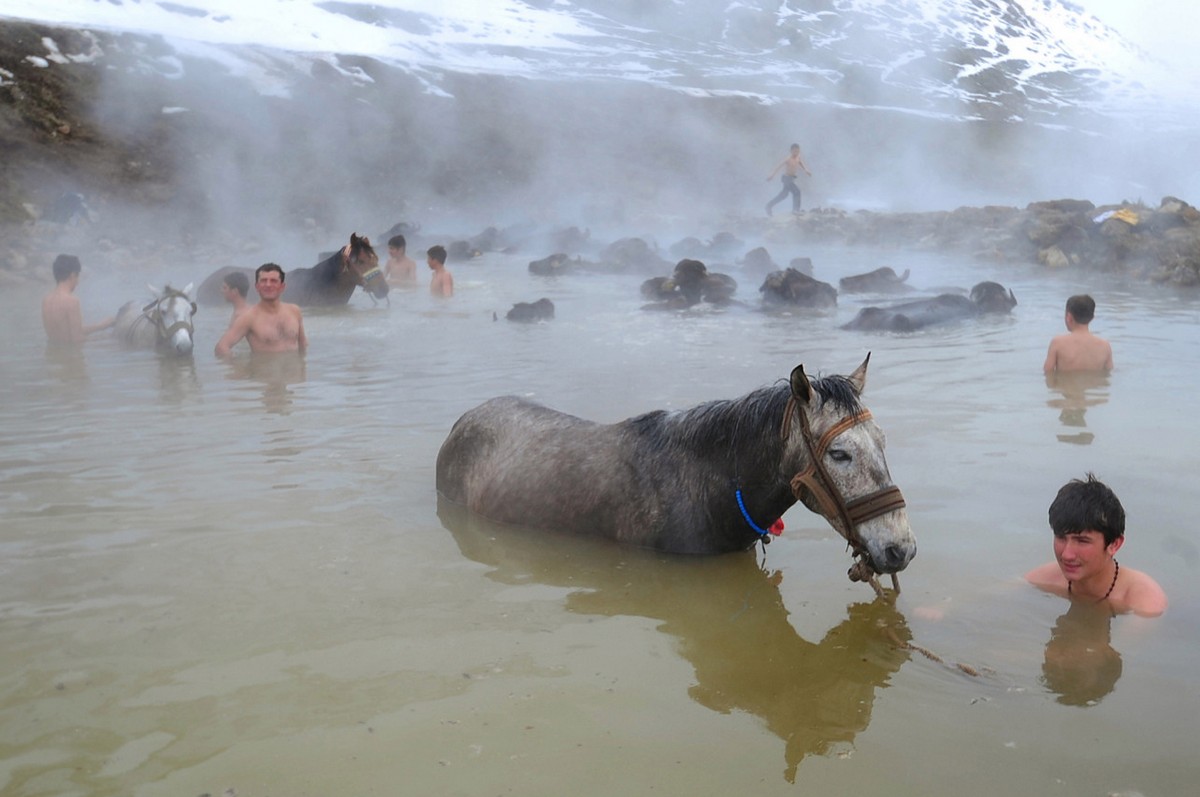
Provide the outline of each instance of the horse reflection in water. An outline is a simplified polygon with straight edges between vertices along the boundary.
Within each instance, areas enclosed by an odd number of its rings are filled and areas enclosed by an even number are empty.
[[[113,335],[126,346],[138,348],[156,348],[162,352],[174,355],[187,356],[192,355],[194,331],[192,319],[196,311],[196,305],[191,295],[193,286],[190,282],[183,290],[177,290],[168,285],[161,291],[153,286],[146,285],[154,299],[139,310],[137,302],[128,302],[119,309],[113,328]]]
[[[874,696],[912,655],[902,645],[912,638],[903,616],[886,600],[849,605],[846,617],[815,643],[802,638],[791,624],[779,588],[782,576],[763,571],[752,556],[682,557],[494,524],[445,499],[438,500],[439,517],[467,558],[490,567],[489,578],[504,584],[535,583],[574,589],[565,599],[568,611],[588,615],[646,617],[660,622],[659,629],[677,640],[677,651],[694,667],[696,682],[687,690],[692,700],[718,713],[746,712],[759,718],[768,730],[784,742],[785,779],[793,783],[799,765],[807,755],[828,755],[849,744],[870,724]]]
[[[290,269],[286,273],[286,301],[307,307],[332,307],[346,304],[357,287],[361,287],[376,299],[385,299],[389,291],[387,280],[379,264],[378,257],[367,237],[351,234],[349,244],[329,254],[314,267]],[[242,272],[254,284],[254,270],[234,267],[224,267],[205,278],[198,291],[199,301],[204,304],[217,304],[222,301],[220,286],[225,276],[232,272]]]
[[[848,541],[856,561],[849,571],[852,580],[866,580],[878,589],[875,574],[903,571],[917,551],[899,489],[892,483],[883,453],[884,435],[860,400],[870,356],[850,375],[810,379],[798,365],[787,382],[760,389],[738,399],[711,402],[680,412],[655,411],[611,425],[593,423],[513,397],[493,399],[466,413],[453,427],[437,456],[436,484],[439,494],[497,522],[598,537],[674,553],[712,554],[743,550],[769,540],[770,529],[797,500],[824,517]]]

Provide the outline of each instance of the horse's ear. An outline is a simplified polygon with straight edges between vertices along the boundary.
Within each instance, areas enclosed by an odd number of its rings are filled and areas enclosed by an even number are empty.
[[[185,288],[181,292],[190,298],[194,299],[193,291],[194,287],[194,282],[189,282]]]
[[[796,401],[806,404],[810,401],[812,393],[812,387],[807,376],[804,371],[802,364],[795,367],[791,373],[790,380],[791,392]]]
[[[857,393],[861,395],[865,387],[866,376],[870,355],[869,351],[865,359],[860,365],[848,378]]]
[[[146,283],[146,287],[151,294],[156,297],[158,296],[160,292],[158,288],[153,285],[149,283]]]

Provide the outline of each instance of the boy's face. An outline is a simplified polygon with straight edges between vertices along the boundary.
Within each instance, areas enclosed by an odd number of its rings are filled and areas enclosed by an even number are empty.
[[[388,248],[389,257],[394,260],[400,259],[405,255],[405,250],[406,249],[389,245]]]
[[[1100,572],[1107,567],[1107,562],[1121,546],[1124,538],[1117,538],[1112,544],[1106,545],[1102,533],[1092,530],[1087,530],[1054,537],[1054,554],[1061,570],[1067,581],[1079,581]]]
[[[440,265],[432,256],[427,256],[427,263],[428,267],[432,270],[437,270]]]

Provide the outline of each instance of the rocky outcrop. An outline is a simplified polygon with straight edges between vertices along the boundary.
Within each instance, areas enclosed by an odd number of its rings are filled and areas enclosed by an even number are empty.
[[[1189,286],[1200,284],[1200,211],[1179,198],[1167,196],[1155,207],[1129,202],[1098,206],[1087,200],[1064,199],[1031,203],[1022,209],[1004,206],[964,207],[951,211],[916,213],[847,212],[832,210],[811,211],[788,220],[785,224],[769,224],[767,239],[782,243],[795,239],[826,244],[867,245],[966,252],[976,257],[996,262],[1037,263],[1049,269],[1081,269],[1117,272],[1154,281]]]

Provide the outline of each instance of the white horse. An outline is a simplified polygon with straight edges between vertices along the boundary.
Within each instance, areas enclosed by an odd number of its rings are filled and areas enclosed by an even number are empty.
[[[174,289],[168,285],[161,291],[148,283],[147,287],[154,298],[139,310],[136,301],[131,301],[122,306],[118,312],[114,325],[114,335],[127,346],[141,348],[153,347],[170,354],[187,356],[192,354],[194,332],[192,318],[197,309],[193,294],[193,283],[189,283],[182,291]]]

